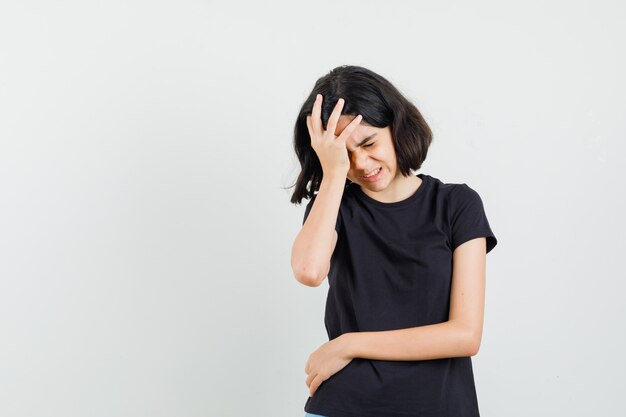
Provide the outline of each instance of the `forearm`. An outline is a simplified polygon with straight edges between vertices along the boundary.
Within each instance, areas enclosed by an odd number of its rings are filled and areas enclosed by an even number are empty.
[[[380,360],[425,360],[455,357],[463,357],[476,355],[478,342],[472,333],[462,326],[450,321],[441,323],[402,329],[384,331],[347,333],[345,338],[346,348],[351,357]]]
[[[330,175],[323,178],[314,203],[305,222],[295,240],[292,249],[292,266],[294,270],[306,276],[320,276],[328,266],[332,253],[332,242],[339,209],[345,186],[345,177]]]

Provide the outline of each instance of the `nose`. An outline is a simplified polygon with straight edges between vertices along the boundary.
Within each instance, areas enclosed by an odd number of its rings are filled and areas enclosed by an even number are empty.
[[[368,168],[368,160],[369,158],[366,152],[363,152],[359,149],[354,152],[353,152],[351,156],[352,162],[354,169],[359,170],[364,170]]]

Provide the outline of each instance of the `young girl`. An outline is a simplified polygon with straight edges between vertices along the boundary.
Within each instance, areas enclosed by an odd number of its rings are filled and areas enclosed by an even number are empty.
[[[302,170],[297,180],[291,202],[300,203],[303,198],[311,198],[305,209],[303,225],[292,246],[291,265],[297,280],[306,286],[319,286],[327,275],[329,286],[324,320],[329,339],[309,356],[304,369],[309,395],[303,410],[310,416],[351,417],[474,417],[479,415],[471,358],[479,349],[483,325],[486,255],[498,243],[489,225],[480,195],[465,183],[446,183],[428,174],[411,172],[421,168],[432,140],[432,132],[416,107],[383,77],[363,67],[342,65],[319,79],[302,108],[296,123],[294,145]]]

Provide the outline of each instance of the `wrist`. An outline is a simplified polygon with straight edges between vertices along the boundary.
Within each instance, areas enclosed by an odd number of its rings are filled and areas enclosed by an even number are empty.
[[[344,353],[351,359],[357,357],[357,347],[356,349],[357,341],[357,333],[353,332],[347,333],[342,334],[339,338],[341,342]]]
[[[322,177],[322,182],[335,183],[342,184],[340,185],[345,185],[345,180],[346,182],[347,177],[346,173],[339,171],[330,171],[328,172],[323,172]]]

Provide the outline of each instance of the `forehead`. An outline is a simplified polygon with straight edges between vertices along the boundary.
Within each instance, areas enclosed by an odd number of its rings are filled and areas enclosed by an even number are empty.
[[[337,124],[337,128],[336,131],[338,132],[342,132],[347,126],[356,116],[352,115],[341,115],[338,120]],[[363,120],[362,119],[359,125],[355,130],[355,131],[360,128],[363,127],[371,127],[368,123]]]
[[[346,144],[349,150],[354,149],[362,140],[371,135],[375,133],[380,129],[374,127],[370,125],[366,122],[362,120],[359,125],[354,128],[351,133],[346,139]],[[340,135],[343,131],[349,124],[353,120],[355,116],[349,115],[342,115],[339,119],[335,130],[336,136]]]

